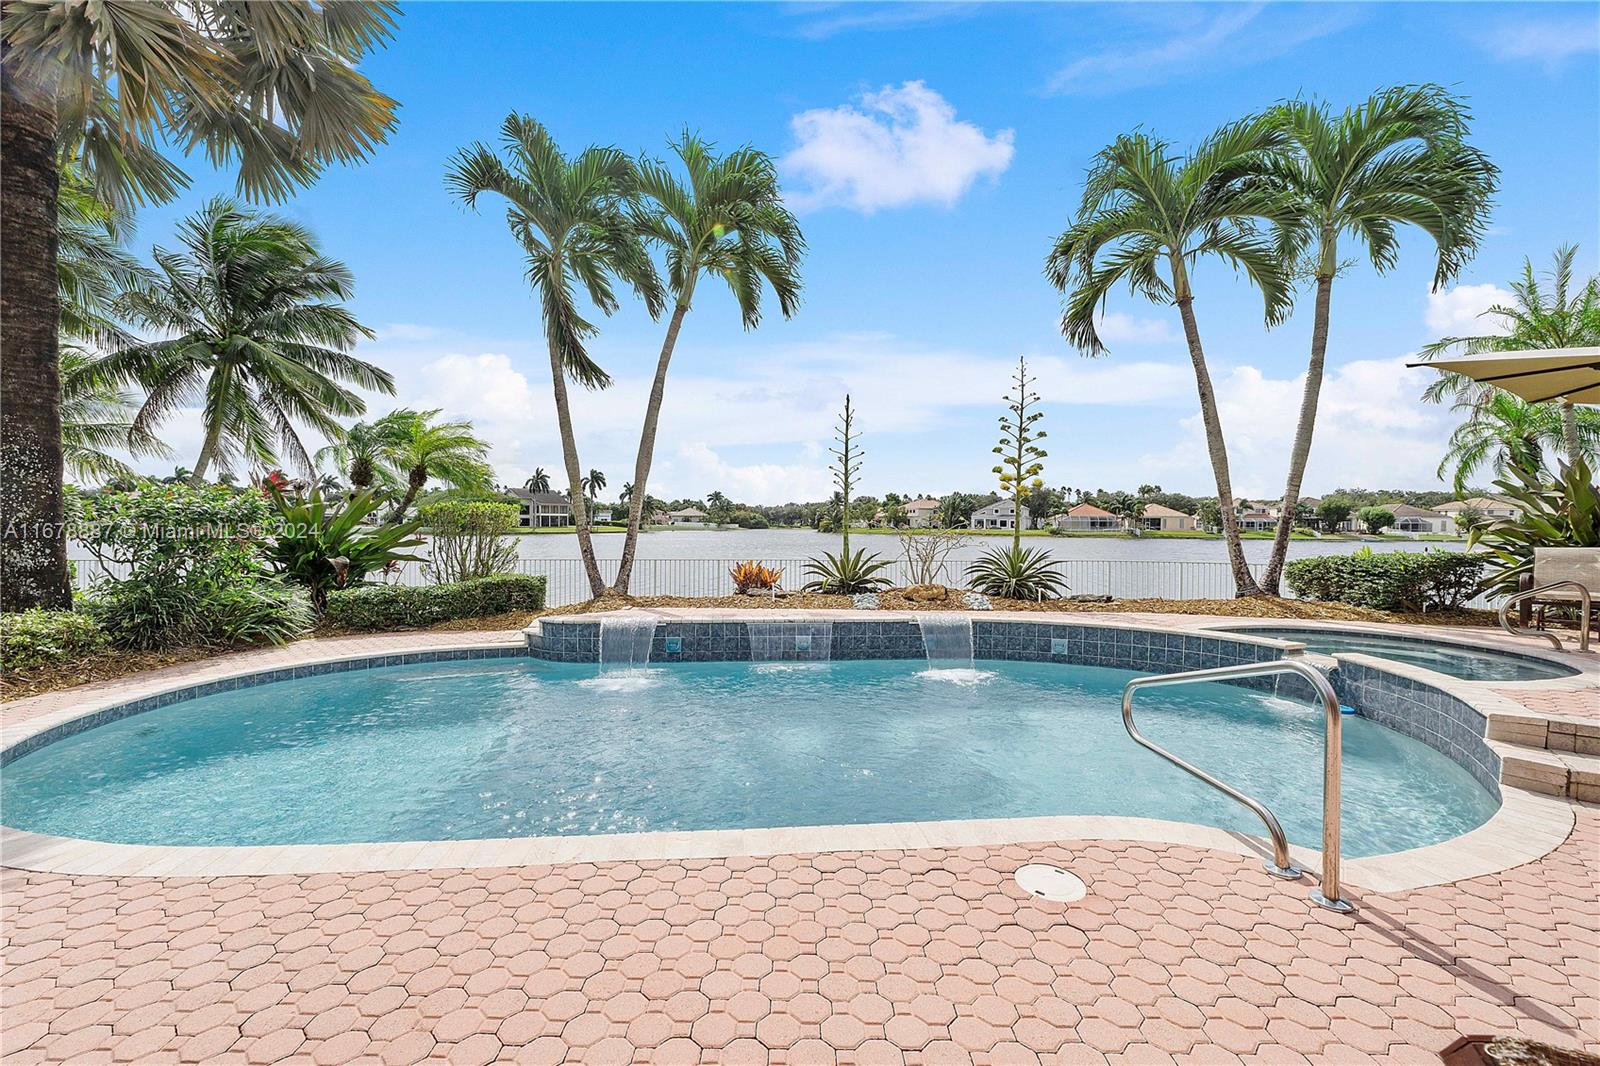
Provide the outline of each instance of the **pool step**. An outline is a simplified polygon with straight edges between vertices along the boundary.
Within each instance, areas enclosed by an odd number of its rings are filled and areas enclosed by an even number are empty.
[[[1501,782],[1506,785],[1544,794],[1562,796],[1586,802],[1600,802],[1600,756],[1519,745],[1491,739],[1488,744],[1501,757]]]
[[[1487,738],[1515,746],[1600,756],[1600,719],[1591,720],[1549,715],[1529,710],[1507,710],[1495,709],[1488,715]]]

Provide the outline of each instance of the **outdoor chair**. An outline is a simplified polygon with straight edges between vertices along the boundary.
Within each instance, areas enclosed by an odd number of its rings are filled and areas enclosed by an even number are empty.
[[[1518,591],[1503,604],[1499,613],[1501,625],[1506,631],[1519,636],[1545,636],[1558,650],[1561,646],[1559,639],[1545,630],[1548,611],[1552,608],[1577,609],[1579,617],[1579,645],[1581,651],[1588,651],[1591,628],[1598,619],[1592,609],[1592,597],[1600,592],[1600,547],[1574,547],[1570,548],[1535,548],[1532,573],[1521,576]],[[1508,618],[1511,606],[1518,607],[1520,625],[1513,626]],[[1536,630],[1528,630],[1530,622],[1536,626]]]

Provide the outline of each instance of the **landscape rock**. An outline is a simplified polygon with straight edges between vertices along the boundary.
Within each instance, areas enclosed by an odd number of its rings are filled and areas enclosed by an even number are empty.
[[[903,590],[903,595],[909,600],[917,602],[937,602],[947,600],[950,596],[951,590],[943,585],[935,584],[921,584],[910,586]]]
[[[875,610],[880,608],[881,602],[877,593],[855,593],[851,598],[852,608],[859,610]]]
[[[962,594],[961,601],[964,607],[971,610],[992,610],[993,606],[989,597],[975,591],[968,591]]]

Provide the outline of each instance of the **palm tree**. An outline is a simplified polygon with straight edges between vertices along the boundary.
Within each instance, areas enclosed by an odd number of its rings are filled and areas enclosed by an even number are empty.
[[[783,204],[775,166],[767,154],[745,146],[719,158],[713,145],[686,131],[671,147],[687,178],[687,185],[662,163],[644,160],[639,166],[641,190],[648,201],[637,214],[640,232],[664,250],[670,291],[674,302],[648,400],[633,479],[637,492],[630,497],[629,520],[615,584],[618,592],[627,593],[642,518],[668,370],[681,329],[702,274],[720,277],[734,294],[746,330],[758,326],[763,281],[773,289],[785,319],[799,308],[799,264],[805,245],[796,219]]]
[[[486,459],[490,446],[477,436],[470,420],[436,423],[440,410],[418,411],[399,409],[379,419],[376,424],[385,441],[384,453],[389,463],[407,477],[404,493],[387,519],[391,523],[399,522],[429,480],[434,479],[456,488],[475,489],[486,487],[492,478]]]
[[[1497,184],[1497,169],[1482,152],[1464,143],[1471,115],[1463,99],[1435,85],[1389,87],[1335,116],[1324,103],[1299,99],[1279,105],[1271,115],[1290,141],[1275,162],[1273,176],[1300,205],[1306,236],[1313,242],[1307,271],[1315,280],[1315,308],[1307,373],[1274,544],[1262,582],[1265,591],[1277,595],[1313,437],[1328,337],[1332,287],[1340,268],[1340,239],[1362,246],[1374,269],[1383,274],[1399,262],[1398,226],[1415,225],[1431,237],[1435,245],[1434,290],[1453,279],[1475,252],[1486,225],[1490,198]]]
[[[8,517],[0,544],[0,608],[66,607],[71,599],[64,540],[30,532],[61,523],[63,476],[56,214],[59,159],[76,159],[104,201],[115,204],[169,201],[189,179],[157,146],[203,146],[212,163],[239,162],[239,189],[247,197],[281,199],[335,162],[354,162],[368,155],[393,126],[395,105],[355,69],[360,57],[385,42],[394,27],[395,4],[365,0],[333,4],[244,4],[214,0],[116,0],[67,4],[46,0],[7,0],[0,30],[0,137],[5,163],[0,183],[0,390],[0,508]]]
[[[392,434],[378,422],[358,421],[340,433],[326,446],[317,452],[315,458],[318,465],[329,464],[348,478],[353,492],[357,493],[378,486],[386,490],[398,490],[399,478],[388,462],[388,449],[392,443]]]
[[[278,464],[280,452],[308,472],[314,466],[295,425],[302,422],[331,440],[343,431],[336,418],[364,414],[366,402],[340,380],[370,391],[394,393],[391,374],[348,353],[359,338],[373,336],[341,303],[352,295],[352,277],[344,265],[321,255],[311,233],[294,221],[245,209],[225,198],[216,198],[178,227],[180,251],[155,250],[156,276],[150,283],[124,295],[117,307],[125,318],[164,338],[119,349],[100,362],[100,374],[115,384],[140,383],[148,395],[133,423],[141,431],[151,430],[179,408],[203,399],[204,439],[191,479],[200,484],[214,462],[228,470],[236,459],[264,468]]]
[[[1067,297],[1061,327],[1066,339],[1089,356],[1106,352],[1095,323],[1111,288],[1122,282],[1149,301],[1177,306],[1191,357],[1231,568],[1238,596],[1262,594],[1245,561],[1233,507],[1231,479],[1225,442],[1193,305],[1190,266],[1204,256],[1216,256],[1243,272],[1262,293],[1267,325],[1276,324],[1287,315],[1293,296],[1283,257],[1299,218],[1286,196],[1257,179],[1285,139],[1273,123],[1257,116],[1220,128],[1184,158],[1174,157],[1168,143],[1141,132],[1123,135],[1099,154],[1086,182],[1077,219],[1060,235],[1046,262],[1046,277]],[[1263,221],[1279,229],[1280,240],[1269,240],[1257,230]]]
[[[133,421],[140,405],[134,396],[105,383],[97,374],[97,358],[78,346],[63,346],[60,350],[62,385],[61,411],[63,456],[66,468],[76,479],[88,482],[132,477],[133,472],[123,461],[110,454],[109,449],[126,449],[133,457],[150,456],[170,457],[172,453],[161,440],[137,428]]]
[[[592,506],[599,494],[607,486],[606,478],[603,472],[597,469],[591,469],[588,476],[581,480],[581,486]]]
[[[1455,349],[1469,355],[1505,351],[1600,346],[1600,276],[1590,276],[1573,295],[1573,268],[1577,247],[1565,244],[1554,253],[1548,294],[1536,276],[1530,259],[1525,259],[1523,277],[1511,283],[1513,305],[1493,305],[1483,315],[1497,317],[1507,332],[1499,335],[1444,338],[1422,349],[1422,358],[1431,359]],[[1484,404],[1500,391],[1460,374],[1441,372],[1441,377],[1423,393],[1425,401],[1438,402],[1448,397]],[[1560,402],[1563,447],[1570,459],[1576,459],[1582,449],[1579,416],[1573,404],[1563,398]]]
[[[550,491],[551,484],[549,474],[540,466],[533,473],[524,483],[524,488],[528,491],[534,493],[546,493]]]
[[[1451,435],[1448,451],[1437,468],[1440,478],[1453,466],[1452,483],[1457,495],[1463,495],[1473,474],[1487,464],[1502,477],[1513,468],[1536,473],[1543,467],[1545,452],[1563,447],[1566,435],[1561,408],[1553,404],[1530,404],[1509,393],[1497,389],[1481,404],[1473,396],[1456,403],[1455,409],[1469,412],[1469,417]],[[1577,439],[1577,451],[1569,453],[1592,464],[1600,454],[1600,411],[1588,407],[1575,411],[1573,432]]]
[[[627,156],[613,147],[590,147],[569,160],[542,125],[530,117],[513,113],[502,124],[504,160],[480,142],[460,151],[450,163],[445,182],[469,208],[485,193],[499,194],[509,202],[507,222],[526,259],[528,280],[539,297],[550,361],[553,393],[579,547],[594,597],[606,591],[593,546],[567,392],[567,376],[591,389],[609,385],[609,375],[588,356],[584,343],[599,331],[578,312],[574,289],[581,285],[595,307],[608,316],[618,308],[612,279],[620,279],[643,297],[653,317],[662,307],[660,284],[629,213],[638,181],[637,169]]]
[[[618,499],[620,503],[627,504],[631,503],[634,492],[634,486],[632,482],[625,482],[619,493]]]
[[[56,217],[59,244],[56,261],[60,311],[59,320],[60,346],[87,342],[107,350],[133,341],[114,314],[114,305],[120,294],[147,282],[148,272],[123,248],[133,229],[132,210],[120,209],[99,199],[78,166],[66,163],[61,170]]]

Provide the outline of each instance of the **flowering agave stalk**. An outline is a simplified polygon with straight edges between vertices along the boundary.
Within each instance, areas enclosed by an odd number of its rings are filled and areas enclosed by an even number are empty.
[[[1018,368],[1013,377],[1014,387],[1005,397],[1008,413],[1000,417],[1000,440],[993,450],[1002,460],[991,469],[999,478],[1001,495],[1014,501],[1013,552],[1021,551],[1020,537],[1025,510],[1023,499],[1028,490],[1042,487],[1043,460],[1048,454],[1035,443],[1047,437],[1045,431],[1032,428],[1043,416],[1043,411],[1033,410],[1040,402],[1040,395],[1032,389],[1035,378],[1030,377],[1025,358],[1019,358]]]

